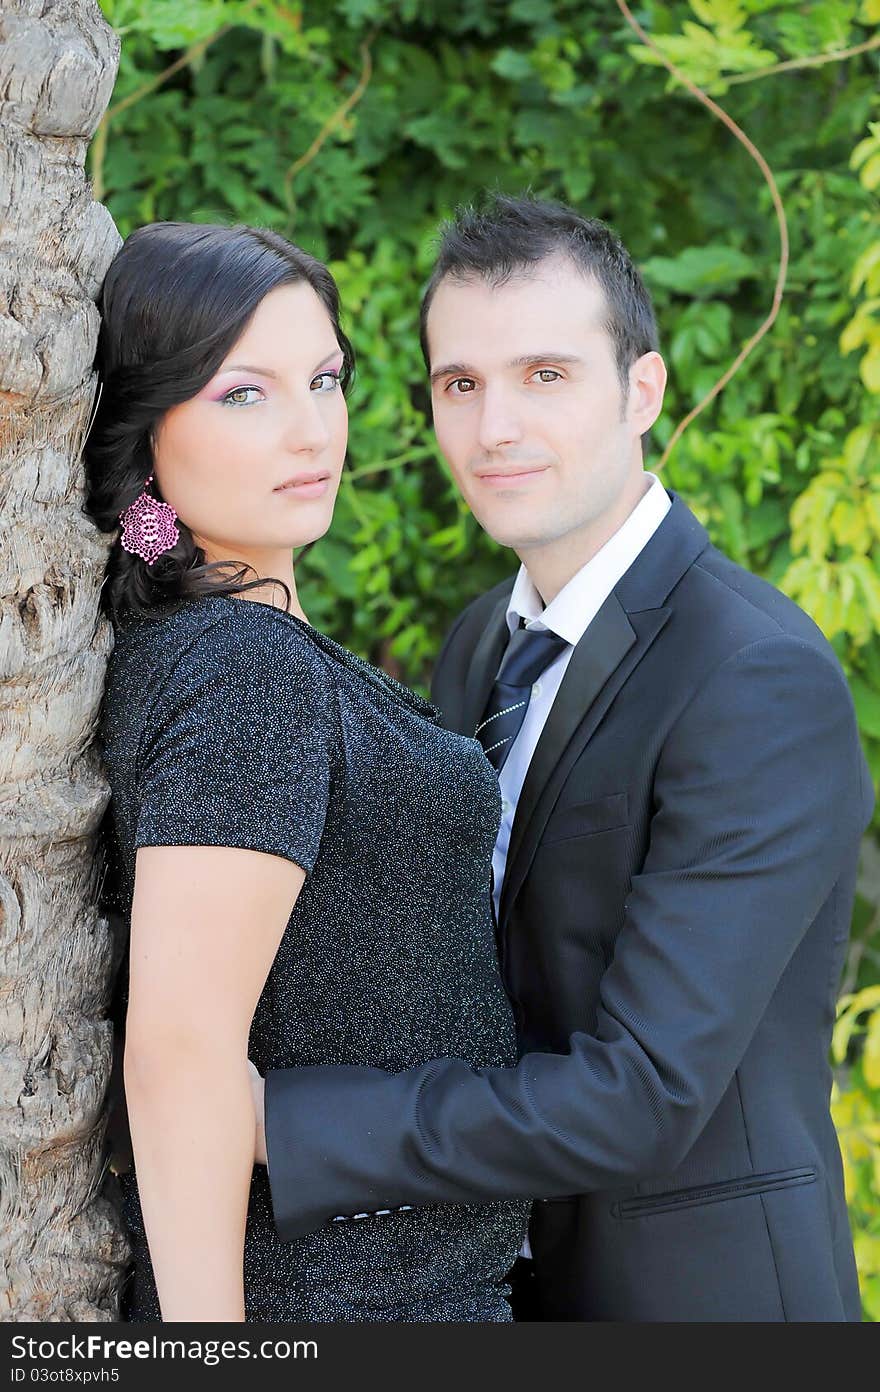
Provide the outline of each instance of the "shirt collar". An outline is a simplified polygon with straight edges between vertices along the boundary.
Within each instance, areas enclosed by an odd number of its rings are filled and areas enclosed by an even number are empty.
[[[527,627],[548,628],[573,645],[578,643],[600,607],[639,554],[665,517],[671,504],[668,495],[658,476],[645,471],[651,485],[628,518],[589,562],[581,568],[546,607],[524,564],[520,566],[508,604],[506,616],[509,630],[513,632],[523,619]]]

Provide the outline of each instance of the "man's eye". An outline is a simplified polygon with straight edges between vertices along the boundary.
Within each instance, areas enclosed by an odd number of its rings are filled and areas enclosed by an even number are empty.
[[[550,369],[539,369],[534,375],[542,382],[547,383],[561,379],[561,375],[558,371]]]
[[[447,390],[453,390],[453,394],[466,394],[475,390],[476,383],[473,378],[461,377],[449,383]]]
[[[229,391],[222,399],[224,404],[235,406],[247,406],[263,398],[263,394],[260,388],[253,386],[242,386]],[[257,397],[249,396],[250,393],[256,393]]]

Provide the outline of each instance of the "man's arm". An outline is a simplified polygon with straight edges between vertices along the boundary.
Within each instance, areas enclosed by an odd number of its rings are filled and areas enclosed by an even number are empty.
[[[337,1216],[432,1202],[481,1202],[507,1198],[551,1198],[634,1181],[676,1169],[717,1107],[797,946],[853,853],[873,805],[849,694],[835,663],[803,640],[779,635],[750,644],[716,670],[682,713],[665,743],[655,778],[655,809],[645,867],[634,877],[612,963],[602,978],[596,1033],[572,1035],[568,1054],[527,1054],[515,1068],[472,1068],[460,1060],[436,1060],[393,1076],[375,1068],[313,1067],[269,1072],[266,1085],[266,1127],[269,1173],[277,1230],[287,1241]]]

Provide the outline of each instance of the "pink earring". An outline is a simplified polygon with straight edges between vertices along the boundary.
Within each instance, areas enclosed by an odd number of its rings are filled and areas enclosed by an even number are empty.
[[[147,490],[154,477],[152,473],[145,482],[143,491],[135,501],[118,516],[123,526],[121,544],[124,549],[139,556],[151,566],[160,554],[172,549],[179,539],[179,530],[176,524],[177,514],[171,506],[151,496]]]

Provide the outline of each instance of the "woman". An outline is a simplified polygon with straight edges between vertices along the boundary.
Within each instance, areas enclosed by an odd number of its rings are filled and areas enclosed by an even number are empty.
[[[103,287],[97,365],[103,394],[86,449],[88,511],[104,531],[123,527],[111,553],[104,593],[116,634],[104,704],[101,735],[112,794],[107,826],[117,899],[130,919],[125,1084],[136,1172],[123,1177],[124,1203],[136,1261],[124,1312],[130,1320],[504,1321],[510,1318],[503,1281],[520,1245],[527,1213],[521,1203],[401,1210],[369,1222],[337,1224],[286,1245],[275,1236],[265,1170],[253,1166],[255,1124],[248,1079],[248,1054],[260,1070],[313,1063],[369,1063],[394,1070],[450,1053],[482,1066],[515,1062],[515,1035],[495,956],[489,869],[499,814],[497,780],[478,743],[442,729],[434,708],[309,625],[298,598],[292,551],[323,536],[330,523],[347,443],[345,389],[354,367],[350,345],[340,329],[337,288],[325,267],[275,234],[260,230],[170,223],[146,226],[127,238]]]

